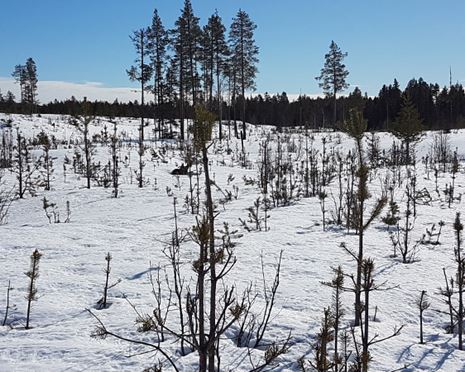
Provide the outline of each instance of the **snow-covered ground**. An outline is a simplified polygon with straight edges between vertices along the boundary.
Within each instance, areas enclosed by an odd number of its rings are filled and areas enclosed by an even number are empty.
[[[169,145],[148,141],[148,146],[154,149],[169,148],[163,161],[151,159],[150,150],[146,156],[145,176],[149,182],[142,190],[137,187],[134,173],[138,162],[136,148],[129,149],[127,140],[121,149],[121,158],[128,156],[128,165],[122,165],[120,198],[111,198],[111,189],[99,187],[85,188],[85,179],[74,174],[68,166],[66,180],[63,173],[63,157],[73,158],[74,146],[61,145],[50,153],[56,158],[51,191],[38,190],[38,196],[13,201],[7,224],[0,226],[0,313],[3,319],[7,283],[11,283],[9,326],[0,327],[0,371],[139,371],[156,363],[161,355],[140,354],[147,349],[110,338],[98,340],[89,337],[97,323],[85,309],[94,309],[103,292],[105,259],[107,251],[113,255],[110,282],[122,281],[109,291],[110,308],[95,312],[111,330],[128,337],[150,340],[153,334],[139,334],[134,323],[136,315],[125,296],[143,313],[151,313],[155,303],[149,276],[159,266],[168,270],[168,262],[162,251],[174,228],[173,196],[177,196],[180,227],[187,229],[195,223],[195,216],[187,212],[183,204],[189,189],[187,176],[174,177],[169,172],[183,162],[179,152]],[[270,128],[251,126],[245,145],[252,168],[242,168],[234,152],[228,155],[225,143],[210,147],[212,177],[220,189],[233,191],[233,185],[238,187],[238,198],[218,208],[217,227],[226,222],[243,236],[236,239],[237,264],[226,279],[227,284],[236,285],[239,292],[250,282],[256,283],[259,292],[262,280],[260,257],[264,259],[265,273],[271,281],[281,249],[283,253],[280,285],[270,327],[265,337],[268,341],[283,340],[291,330],[292,335],[290,351],[280,358],[277,370],[286,371],[298,370],[297,360],[303,356],[312,360],[315,336],[319,330],[324,308],[331,304],[332,290],[320,283],[332,279],[331,267],[341,265],[347,274],[355,273],[355,263],[339,245],[344,241],[352,250],[357,247],[357,235],[330,226],[323,232],[319,198],[300,198],[289,206],[271,209],[268,231],[246,232],[238,219],[247,219],[247,210],[261,193],[256,185],[246,185],[243,178],[258,178],[259,145]],[[400,335],[372,347],[371,371],[392,371],[406,366],[406,371],[465,371],[465,352],[457,350],[457,335],[446,334],[444,328],[448,320],[447,309],[438,293],[438,287],[444,286],[443,267],[452,275],[454,271],[454,233],[452,227],[456,211],[465,211],[463,202],[456,201],[449,209],[442,195],[436,195],[433,175],[426,179],[424,164],[417,165],[418,189],[427,188],[433,196],[432,205],[420,205],[412,239],[417,241],[432,223],[445,222],[440,246],[421,246],[416,263],[404,264],[392,256],[392,246],[386,227],[378,218],[366,232],[365,255],[375,259],[376,281],[394,289],[372,293],[371,312],[377,308],[377,321],[371,323],[371,335],[388,336],[396,326],[405,325]],[[69,144],[79,135],[61,116],[46,115],[42,117],[6,116],[0,113],[0,119],[12,119],[13,125],[30,139],[42,130]],[[35,248],[43,253],[37,285],[39,299],[33,304],[30,330],[24,330],[28,279],[23,273],[29,270],[30,256]],[[232,339],[226,337],[221,341],[223,370],[246,371],[250,369],[245,349],[236,347]],[[327,148],[337,148],[345,153],[354,148],[353,140],[340,133],[314,133],[313,147],[321,149],[323,137],[327,139]],[[50,224],[41,206],[44,195],[59,208],[62,221],[66,213],[66,202],[70,201],[71,223]],[[425,345],[419,345],[419,321],[416,300],[422,289],[427,291],[433,305],[425,312]],[[191,241],[181,246],[182,272],[186,280],[193,278],[192,263],[197,257],[197,248]],[[128,139],[136,140],[138,120],[120,119],[118,129]],[[196,370],[197,354],[174,357],[180,371]],[[342,328],[347,328],[353,319],[353,293],[344,293],[343,300],[346,312]],[[451,147],[465,156],[465,130],[451,133]],[[428,133],[417,146],[418,159],[428,153],[434,133]],[[465,192],[464,163],[462,159],[455,190],[456,196]],[[380,192],[382,170],[371,179],[372,204]],[[97,146],[97,156],[103,163],[109,160],[108,146]],[[390,148],[393,139],[388,133],[379,133],[382,148]],[[450,173],[439,175],[439,190],[451,182]],[[170,339],[162,345],[173,355],[178,346]],[[101,132],[106,123],[104,119],[93,126],[92,134]],[[401,188],[395,194],[403,212],[405,201]],[[4,175],[8,186],[15,184],[14,176],[8,172]],[[240,148],[240,143],[232,140],[229,145],[232,149]],[[216,201],[223,195],[215,188]],[[334,181],[328,191],[337,189]],[[258,309],[264,298],[258,297]],[[327,198],[328,210],[333,200]]]

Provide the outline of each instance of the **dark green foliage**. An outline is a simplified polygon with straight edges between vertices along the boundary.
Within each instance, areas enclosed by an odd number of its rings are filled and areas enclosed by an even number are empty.
[[[28,58],[25,65],[16,65],[12,75],[14,78],[16,83],[19,83],[20,87],[21,97],[21,102],[31,107],[37,103],[37,85],[38,81],[37,74],[37,68],[35,63],[32,58]],[[29,111],[30,114],[32,111]]]
[[[382,222],[389,226],[393,226],[397,225],[398,221],[400,220],[399,213],[399,209],[398,204],[394,201],[390,201],[389,204],[389,208],[387,213],[385,217],[382,218]]]
[[[236,70],[238,75],[238,83],[241,92],[242,106],[242,120],[243,124],[241,137],[244,141],[246,134],[245,122],[246,120],[246,109],[245,90],[255,90],[255,79],[257,71],[258,56],[259,48],[255,45],[254,34],[256,26],[245,11],[239,10],[231,25],[229,37],[231,50],[231,60],[232,68]]]
[[[328,351],[329,345],[334,339],[334,335],[332,331],[334,319],[334,317],[330,309],[331,308],[324,308],[324,315],[321,324],[320,330],[316,337],[316,341],[313,347],[314,347],[315,354],[313,363],[311,362],[312,367],[319,372],[325,372],[331,370],[333,364],[330,360],[328,356]]]
[[[199,152],[206,147],[208,142],[211,140],[212,132],[213,127],[215,119],[215,115],[210,112],[203,107],[198,105],[195,110],[195,119],[193,125],[191,129],[193,135],[193,139],[194,149]]]
[[[27,307],[26,324],[25,328],[28,329],[30,328],[29,324],[32,301],[37,301],[37,293],[36,282],[39,275],[39,262],[41,258],[42,254],[36,249],[31,256],[31,263],[30,270],[24,274],[31,280],[28,287],[28,292],[26,296],[28,303]]]
[[[334,103],[333,118],[333,124],[336,124],[337,106],[336,108],[337,100],[337,94],[350,86],[346,81],[346,79],[349,74],[343,61],[348,54],[343,52],[333,40],[330,45],[330,50],[325,56],[325,62],[324,66],[321,70],[320,76],[315,78],[320,81],[319,86],[321,87],[328,97],[332,97]]]
[[[406,160],[407,164],[410,164],[412,158],[411,153],[411,145],[418,141],[421,137],[423,128],[422,121],[418,112],[414,105],[408,96],[405,96],[403,100],[401,109],[392,127],[392,133],[398,138],[402,140],[406,147]]]
[[[152,73],[152,68],[147,62],[147,58],[149,54],[148,43],[149,29],[141,29],[134,32],[130,38],[133,43],[136,50],[136,54],[135,65],[131,66],[129,70],[126,70],[128,76],[131,81],[136,81],[140,82],[144,86],[150,80]]]
[[[246,98],[246,123],[274,125],[281,128],[285,126],[297,126],[307,122],[309,130],[329,122],[332,116],[333,106],[332,97],[314,98],[303,95],[293,102],[286,99],[287,93],[283,92],[275,95],[261,94]],[[351,107],[362,110],[368,122],[367,131],[391,130],[400,109],[403,93],[396,82],[382,88],[377,96],[371,97],[361,93],[357,87],[348,97],[337,96],[337,118],[346,118]],[[438,94],[435,101],[424,102],[420,94],[413,94],[412,90],[420,89],[418,81],[414,80],[413,88],[409,88],[410,99],[417,109],[425,129],[440,129],[445,130],[465,127],[465,97],[461,98],[464,90],[460,84],[458,88],[444,89]],[[165,100],[162,107],[157,107],[167,119],[180,118],[179,73],[179,62],[173,57],[167,64],[164,81]],[[153,117],[154,106],[152,103],[141,105],[140,100],[124,103],[116,100],[112,103],[97,101],[91,103],[93,112],[98,116],[108,116],[112,114],[119,117]],[[36,112],[43,114],[82,114],[83,101],[72,98],[62,101],[55,101],[35,107]],[[10,91],[0,101],[0,112],[30,114],[30,106],[15,102],[15,97]],[[240,110],[234,111],[234,99],[230,103],[223,102],[223,111],[230,120],[243,118]],[[193,118],[194,114],[191,103],[184,101],[185,118]],[[232,66],[225,66],[228,70],[228,76],[234,77]],[[234,79],[232,79],[229,91],[233,93]],[[428,85],[432,90],[435,85]],[[238,88],[236,80],[235,93]],[[457,93],[459,98],[453,98]],[[451,115],[451,101],[453,106]]]
[[[163,109],[166,92],[165,85],[166,85],[164,72],[167,64],[167,56],[166,54],[169,41],[168,33],[165,29],[157,10],[155,9],[152,20],[152,24],[148,31],[148,40],[147,47],[151,64],[151,68],[153,73],[153,84],[147,88],[151,90],[154,95],[155,108],[154,113],[154,119],[158,119],[158,129],[155,122],[155,128],[154,129],[159,131],[159,136],[162,135],[161,131],[164,124],[164,110],[160,110]]]
[[[414,142],[420,139],[421,133],[423,129],[422,124],[422,120],[417,110],[409,97],[405,97],[402,103],[402,106],[396,120],[393,125],[392,131],[395,136],[407,142]]]
[[[361,141],[364,135],[367,130],[367,121],[364,117],[362,111],[355,109],[351,109],[349,112],[349,117],[345,124],[345,129],[348,134],[355,139],[358,145]]]

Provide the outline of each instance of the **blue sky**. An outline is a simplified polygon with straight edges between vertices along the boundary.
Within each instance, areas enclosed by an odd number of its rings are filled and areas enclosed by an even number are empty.
[[[257,77],[257,92],[320,93],[316,80],[330,43],[333,38],[343,51],[349,52],[346,63],[350,72],[349,79],[352,89],[356,84],[370,95],[377,94],[381,86],[397,78],[403,87],[411,77],[422,77],[429,82],[448,83],[450,65],[454,81],[465,81],[465,0],[352,0],[192,0],[194,10],[203,24],[216,8],[227,26],[239,8],[246,10],[257,25],[256,40],[260,50],[259,73]],[[0,77],[9,77],[15,64],[22,63],[29,56],[34,58],[38,66],[39,80],[75,83],[98,82],[107,87],[134,87],[128,80],[125,71],[132,63],[135,54],[128,35],[134,30],[149,24],[154,7],[158,9],[166,27],[172,27],[183,5],[183,0],[146,1],[139,0],[2,0],[0,6],[2,17],[0,24],[1,45]],[[0,90],[5,91],[6,85],[2,87],[3,79],[0,83]]]

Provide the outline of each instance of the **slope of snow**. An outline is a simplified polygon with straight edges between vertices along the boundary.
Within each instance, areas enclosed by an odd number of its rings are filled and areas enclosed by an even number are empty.
[[[93,309],[102,295],[106,252],[113,254],[111,282],[122,281],[109,291],[110,308],[95,312],[111,330],[126,336],[153,341],[153,334],[138,334],[134,323],[136,315],[125,296],[143,313],[151,313],[155,303],[148,274],[169,269],[163,249],[173,230],[173,196],[177,196],[180,226],[187,229],[195,223],[195,218],[182,206],[189,187],[189,178],[172,176],[170,171],[183,162],[178,150],[168,150],[166,162],[152,161],[147,150],[145,175],[150,182],[142,189],[138,189],[133,172],[138,162],[136,148],[129,148],[130,141],[123,145],[121,157],[129,156],[130,165],[122,167],[120,199],[111,198],[111,189],[96,187],[85,189],[85,180],[68,170],[65,182],[63,171],[63,156],[73,157],[74,147],[70,145],[79,134],[60,116],[27,117],[15,115],[9,117],[25,136],[31,138],[43,130],[65,143],[51,153],[56,159],[51,191],[39,190],[38,196],[13,201],[7,225],[0,226],[0,288],[6,289],[9,279],[13,288],[9,299],[14,306],[9,315],[10,326],[0,327],[0,371],[81,371],[114,370],[139,371],[156,363],[161,355],[141,354],[146,349],[113,339],[96,340],[89,337],[97,323],[85,309]],[[355,272],[355,263],[340,246],[343,241],[352,249],[357,248],[357,236],[332,227],[324,231],[321,225],[321,208],[318,198],[299,199],[289,206],[271,209],[268,232],[245,232],[238,218],[247,219],[247,209],[261,193],[256,185],[244,185],[243,176],[257,178],[258,145],[271,128],[250,127],[250,135],[244,144],[253,167],[249,169],[241,168],[233,154],[227,155],[225,144],[216,144],[210,149],[213,180],[221,189],[233,190],[233,184],[239,188],[238,198],[219,208],[218,228],[225,222],[243,235],[236,239],[237,264],[225,281],[236,286],[239,294],[250,281],[260,290],[262,277],[259,257],[263,257],[265,273],[271,281],[279,254],[283,250],[281,281],[267,341],[282,340],[292,332],[290,351],[279,359],[278,371],[298,370],[297,361],[300,357],[313,358],[312,344],[319,329],[324,308],[331,304],[332,290],[320,283],[332,279],[331,267],[341,265],[349,275]],[[388,336],[396,326],[405,325],[400,335],[372,347],[372,371],[391,371],[405,366],[407,371],[465,371],[465,353],[456,349],[457,335],[446,334],[444,328],[448,319],[446,306],[438,294],[438,287],[444,286],[443,266],[451,276],[454,271],[454,236],[452,226],[456,211],[465,211],[463,203],[455,202],[450,209],[436,194],[432,205],[419,207],[412,240],[419,239],[431,223],[445,222],[440,246],[421,246],[416,263],[404,264],[391,256],[392,247],[385,225],[378,220],[367,230],[364,254],[375,259],[377,283],[387,282],[388,291],[373,292],[371,300],[373,314],[377,307],[377,321],[371,323],[371,335]],[[35,248],[43,253],[37,285],[39,300],[32,305],[31,330],[24,330],[28,278],[23,274],[29,269],[30,255]],[[251,368],[244,348],[237,348],[229,337],[221,342],[223,370],[246,371]],[[335,146],[345,153],[354,147],[353,141],[342,133],[314,133],[314,146],[321,149],[322,137],[326,137],[328,149]],[[425,313],[425,345],[418,343],[418,311],[415,302],[421,290],[427,290],[433,305]],[[67,200],[71,207],[71,223],[49,224],[42,207],[42,196],[57,204],[63,221]],[[197,248],[191,241],[181,245],[182,272],[187,281],[194,279],[191,262],[197,258]],[[118,128],[128,141],[137,138],[137,120],[120,119]],[[193,353],[183,357],[176,355],[176,363],[182,371],[196,370],[197,355]],[[423,164],[418,164],[418,189],[425,187],[433,194],[435,180],[425,178]],[[343,326],[347,328],[352,320],[353,293],[344,293],[343,300],[346,311]],[[451,136],[451,147],[457,147],[461,156],[465,154],[465,131],[456,131]],[[370,204],[380,195],[382,170],[371,181],[369,187],[373,195]],[[428,133],[417,147],[418,157],[426,156],[434,134]],[[465,193],[464,161],[456,180],[456,195]],[[109,148],[98,146],[96,155],[103,163],[109,160]],[[389,148],[393,140],[389,134],[380,133],[382,148]],[[174,356],[178,346],[170,339],[162,345]],[[439,180],[441,191],[451,180],[449,174],[441,174]],[[104,118],[92,128],[92,133],[99,133],[106,123]],[[14,175],[5,173],[7,185],[14,185]],[[405,198],[398,189],[397,198],[404,210]],[[5,297],[2,293],[0,301],[0,316],[4,313]],[[160,148],[160,143],[148,141],[148,147]],[[232,139],[231,148],[239,148],[241,144]],[[259,309],[264,303],[263,296],[258,297]],[[216,201],[223,195],[215,190]],[[336,193],[334,182],[330,187]]]

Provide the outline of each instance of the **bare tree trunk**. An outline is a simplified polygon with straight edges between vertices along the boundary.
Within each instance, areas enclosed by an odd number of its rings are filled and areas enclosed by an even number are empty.
[[[142,109],[140,126],[139,131],[139,181],[138,185],[141,189],[143,186],[143,167],[144,145],[144,111],[145,85],[144,66],[144,36],[145,34],[143,30],[141,30],[140,35],[141,61],[140,65],[141,77],[141,109]]]
[[[202,149],[203,164],[205,177],[207,209],[209,228],[209,260],[210,278],[211,282],[210,287],[210,300],[209,334],[208,363],[208,370],[211,372],[215,372],[215,357],[216,319],[216,294],[217,288],[216,265],[216,257],[214,231],[214,213],[210,179],[207,148],[204,146]]]
[[[221,90],[220,73],[220,69],[219,65],[218,56],[216,62],[216,67],[217,89],[218,109],[219,132],[219,139],[221,142],[223,138],[222,121],[222,101]]]

